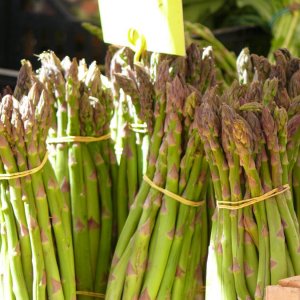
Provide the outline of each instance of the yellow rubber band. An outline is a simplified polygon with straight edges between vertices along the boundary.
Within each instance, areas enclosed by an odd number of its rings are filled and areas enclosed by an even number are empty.
[[[16,179],[18,178],[27,176],[35,173],[41,170],[44,166],[47,161],[48,157],[48,154],[47,151],[40,165],[39,166],[32,169],[20,172],[13,173],[7,174],[0,174],[0,180],[9,180]]]
[[[139,62],[141,54],[146,50],[146,40],[144,36],[145,35],[140,34],[136,29],[132,28],[131,27],[128,31],[128,38],[127,36],[129,43],[133,46],[131,47],[135,52],[134,59],[134,63],[135,63]]]
[[[105,299],[105,295],[100,293],[91,292],[85,291],[76,291],[77,296],[78,295],[81,295],[93,297],[103,299]]]
[[[143,176],[143,180],[147,183],[153,188],[168,196],[177,201],[181,203],[189,206],[196,207],[202,206],[205,202],[206,201],[192,201],[184,198],[176,194],[169,191],[158,186],[145,175]]]
[[[92,142],[96,142],[106,140],[110,138],[111,137],[111,133],[108,133],[108,134],[101,136],[97,137],[81,136],[68,136],[49,138],[47,139],[47,143],[51,144],[52,143],[62,143],[77,142],[88,143]]]
[[[290,188],[289,184],[285,184],[285,185],[276,188],[258,197],[251,198],[234,202],[228,201],[217,201],[217,206],[218,208],[222,208],[230,210],[236,210],[261,202],[278,195],[283,193],[289,190]]]

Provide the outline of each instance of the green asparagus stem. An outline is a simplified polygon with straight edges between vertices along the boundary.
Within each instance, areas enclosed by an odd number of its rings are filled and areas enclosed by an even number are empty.
[[[98,184],[97,175],[97,171],[92,157],[86,144],[81,145],[82,150],[82,154],[84,158],[83,165],[83,170],[85,189],[87,212],[88,227],[90,247],[90,254],[93,280],[95,280],[100,238],[100,227],[101,223],[100,210],[100,201]],[[81,136],[89,136],[92,127],[94,129],[94,121],[93,119],[94,115],[94,111],[89,98],[87,94],[85,93],[81,96],[79,108],[80,114]]]
[[[20,248],[20,244],[17,231],[17,226],[15,222],[14,214],[13,209],[9,200],[6,192],[8,188],[7,182],[3,181],[0,182],[1,188],[1,194],[0,192],[1,200],[1,208],[6,228],[7,236],[7,256],[9,263],[12,281],[12,287],[8,287],[8,289],[12,289],[14,294],[17,299],[28,300],[30,299],[28,293],[25,281],[23,269],[22,265]],[[0,165],[0,170],[1,174],[5,173],[2,161]]]
[[[187,271],[187,269],[189,258],[189,252],[191,247],[193,234],[195,227],[194,229],[195,222],[193,222],[194,218],[193,217],[195,214],[195,210],[193,209],[189,211],[188,224],[188,229],[184,235],[183,240],[183,245],[181,251],[180,257],[176,270],[176,276],[174,280],[172,291],[172,299],[177,300],[182,299],[184,292],[185,279],[185,275]]]
[[[75,262],[75,269],[77,290],[84,291],[93,291],[93,287],[92,272],[90,256],[90,247],[88,230],[87,207],[85,199],[85,195],[83,177],[83,165],[82,146],[80,143],[74,142],[69,147],[68,153],[69,157],[69,171],[71,191],[72,230],[73,234],[73,242]],[[67,135],[72,136],[80,136],[79,117],[78,109],[79,105],[78,99],[79,95],[79,84],[77,76],[78,72],[77,62],[73,60],[67,71],[66,78],[66,97],[68,116],[68,120]],[[88,299],[88,297],[80,296],[79,299]]]
[[[2,211],[0,216],[1,228],[1,297],[4,299],[14,300],[15,299],[13,291],[13,287],[9,262],[8,249],[7,236],[7,232],[4,219],[4,218]]]
[[[98,190],[97,176],[96,169],[93,162],[87,147],[82,146],[82,151],[84,159],[83,165],[84,171],[84,176],[86,196],[87,206],[87,213],[89,234],[89,238],[91,255],[91,265],[92,269],[93,279],[95,279],[96,269],[99,247],[101,218],[100,217],[100,205],[98,195],[99,195]]]
[[[255,163],[253,159],[253,155],[251,147],[252,143],[249,125],[241,118],[237,118],[233,124],[233,138],[236,145],[236,148],[240,158],[240,162],[246,173],[249,183],[250,192],[252,197],[262,196],[263,192],[258,172],[255,167]],[[268,243],[269,236],[268,227],[265,209],[265,203],[262,202],[254,206],[254,213],[257,220],[259,239],[259,259],[257,285],[255,295],[255,299],[263,299],[264,287],[270,283],[269,264],[270,253],[269,252],[269,241]]]
[[[118,188],[117,203],[118,231],[118,235],[119,237],[126,221],[128,214],[129,207],[128,206],[128,196],[127,187],[126,176],[127,162],[124,152],[121,156],[118,175]]]

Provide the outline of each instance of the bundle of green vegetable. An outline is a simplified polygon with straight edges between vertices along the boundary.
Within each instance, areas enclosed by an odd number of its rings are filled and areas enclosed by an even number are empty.
[[[177,299],[201,297],[203,293],[203,275],[205,271],[205,259],[207,252],[207,240],[208,228],[206,199],[209,189],[209,183],[207,173],[208,166],[200,139],[194,122],[195,108],[199,103],[203,90],[215,84],[215,75],[213,65],[213,60],[209,52],[192,45],[188,50],[187,59],[166,57],[158,62],[157,77],[154,85],[155,93],[155,109],[153,117],[153,127],[147,127],[151,136],[147,171],[138,193],[131,208],[124,227],[117,244],[111,269],[109,282],[105,299],[164,299],[168,298]],[[178,199],[187,198],[191,202],[182,204]],[[165,194],[166,190],[172,194]]]
[[[71,60],[67,57],[61,61],[51,52],[40,54],[42,67],[39,71],[39,78],[48,88],[54,100],[53,106],[56,111],[56,137],[48,140],[50,144],[55,143],[55,171],[60,187],[64,194],[64,208],[63,212],[65,220],[71,224],[72,231],[77,289],[79,291],[95,291],[101,293],[105,293],[112,249],[113,225],[113,192],[112,185],[117,181],[117,167],[112,144],[107,135],[110,133],[110,122],[112,114],[112,98],[108,89],[104,84],[100,71],[95,62],[88,66],[83,59],[78,64],[75,59]],[[100,138],[100,140],[86,140],[85,137],[92,138]],[[69,142],[68,137],[78,137]],[[89,299],[89,297],[80,296],[80,299]]]
[[[264,299],[264,288],[270,284],[277,284],[277,280],[300,273],[299,249],[300,245],[299,226],[294,210],[292,194],[288,188],[288,171],[291,162],[288,155],[288,127],[290,136],[300,130],[299,116],[291,122],[288,118],[287,110],[279,103],[282,98],[281,82],[275,77],[262,83],[254,80],[250,85],[242,85],[234,84],[220,97],[215,89],[208,90],[197,114],[199,132],[203,141],[213,180],[216,199],[219,207],[216,211],[214,216],[209,255],[207,267],[208,272],[206,290],[207,299]],[[279,69],[274,65],[273,72]]]
[[[247,69],[247,77],[262,82],[274,78],[278,78],[278,84],[274,98],[278,106],[283,107],[287,110],[288,116],[287,154],[288,156],[288,166],[284,176],[288,176],[288,181],[291,187],[293,187],[294,204],[298,219],[299,222],[300,218],[300,205],[299,174],[300,166],[299,143],[299,133],[297,129],[299,118],[299,101],[300,89],[299,85],[300,67],[300,59],[292,56],[285,48],[274,52],[274,57],[275,63],[274,65],[269,62],[267,58],[253,54],[249,58],[250,64]]]
[[[147,165],[147,158],[149,146],[149,136],[147,128],[152,126],[153,108],[153,97],[154,89],[150,78],[151,70],[145,63],[133,64],[133,51],[128,48],[124,48],[117,51],[107,63],[107,67],[110,73],[110,78],[113,84],[113,92],[115,100],[115,114],[111,126],[115,133],[114,139],[117,141],[115,146],[119,167],[117,193],[117,203],[116,207],[118,234],[120,234],[126,220],[130,206],[131,206],[142,182],[143,175],[146,171]]]
[[[69,224],[65,222],[62,214],[63,198],[53,170],[47,158],[46,139],[51,120],[50,97],[40,84],[35,83],[29,90],[24,81],[23,73],[21,72],[18,85],[15,94],[18,98],[8,95],[3,97],[0,104],[0,170],[1,176],[0,187],[1,209],[1,270],[0,291],[1,299],[76,299],[75,275],[73,257],[73,250],[69,233]],[[29,84],[32,78],[27,78]],[[28,176],[18,177],[22,174]]]

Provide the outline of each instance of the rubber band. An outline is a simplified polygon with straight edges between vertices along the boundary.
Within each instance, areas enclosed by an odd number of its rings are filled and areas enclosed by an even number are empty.
[[[76,291],[77,296],[78,295],[81,295],[86,296],[93,297],[101,299],[105,299],[105,295],[100,293],[85,291]]]
[[[111,133],[108,133],[108,134],[101,136],[97,137],[83,136],[68,136],[49,138],[47,139],[47,143],[51,144],[52,143],[62,143],[77,142],[88,143],[92,142],[96,142],[106,140],[110,138],[111,137]]]
[[[132,46],[131,48],[135,51],[134,58],[134,63],[135,63],[139,62],[141,54],[146,50],[146,40],[144,36],[145,35],[140,34],[136,29],[132,28],[131,27],[128,31],[128,35],[127,37],[129,42]]]
[[[147,183],[153,188],[179,202],[185,205],[196,207],[202,206],[205,202],[206,201],[192,201],[184,198],[176,194],[169,191],[158,186],[145,175],[143,176],[143,180]]]
[[[46,163],[48,159],[48,154],[47,151],[40,165],[39,166],[32,169],[20,172],[4,174],[0,174],[0,180],[10,180],[19,178],[34,174],[35,173],[36,173],[42,169]]]
[[[131,131],[138,133],[148,133],[148,130],[144,129],[131,128],[130,127]]]
[[[129,123],[128,128],[133,131],[139,133],[148,133],[147,124]]]
[[[278,195],[283,193],[289,190],[290,188],[289,184],[285,184],[285,185],[276,188],[260,196],[247,199],[234,202],[228,201],[217,201],[217,206],[218,208],[222,208],[230,210],[236,210],[253,205],[254,204],[261,202]]]

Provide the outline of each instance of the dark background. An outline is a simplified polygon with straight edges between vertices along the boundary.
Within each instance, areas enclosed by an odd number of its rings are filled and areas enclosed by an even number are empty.
[[[88,32],[81,25],[83,21],[88,21],[95,24],[99,24],[97,1],[93,0],[80,1],[72,0],[0,0],[0,68],[15,70],[20,69],[20,61],[24,58],[30,60],[34,68],[38,68],[39,64],[36,54],[50,49],[54,51],[58,57],[62,58],[67,55],[71,57],[84,58],[89,63],[95,60],[101,63],[104,59],[106,49],[106,45]],[[74,7],[81,12],[85,10],[78,3],[88,2],[93,4],[93,14],[76,14]],[[0,89],[7,84],[13,85],[15,82],[15,77],[5,76],[0,74]]]
[[[39,64],[36,54],[49,49],[53,50],[58,57],[62,58],[67,55],[71,57],[85,58],[88,63],[95,60],[99,63],[103,63],[107,47],[105,44],[85,30],[82,26],[82,21],[87,21],[96,25],[100,24],[98,9],[98,0],[0,0],[0,68],[16,70],[20,69],[20,60],[24,58],[30,60],[34,68],[38,68]],[[252,52],[267,55],[270,41],[270,36],[258,26],[232,26],[231,27],[214,30],[216,37],[221,40],[229,50],[231,50],[238,54],[242,48],[248,46]],[[15,81],[14,77],[5,76],[0,74],[0,89],[7,84],[14,85]],[[121,26],[116,21],[116,26]],[[216,19],[222,19],[222,17]]]

